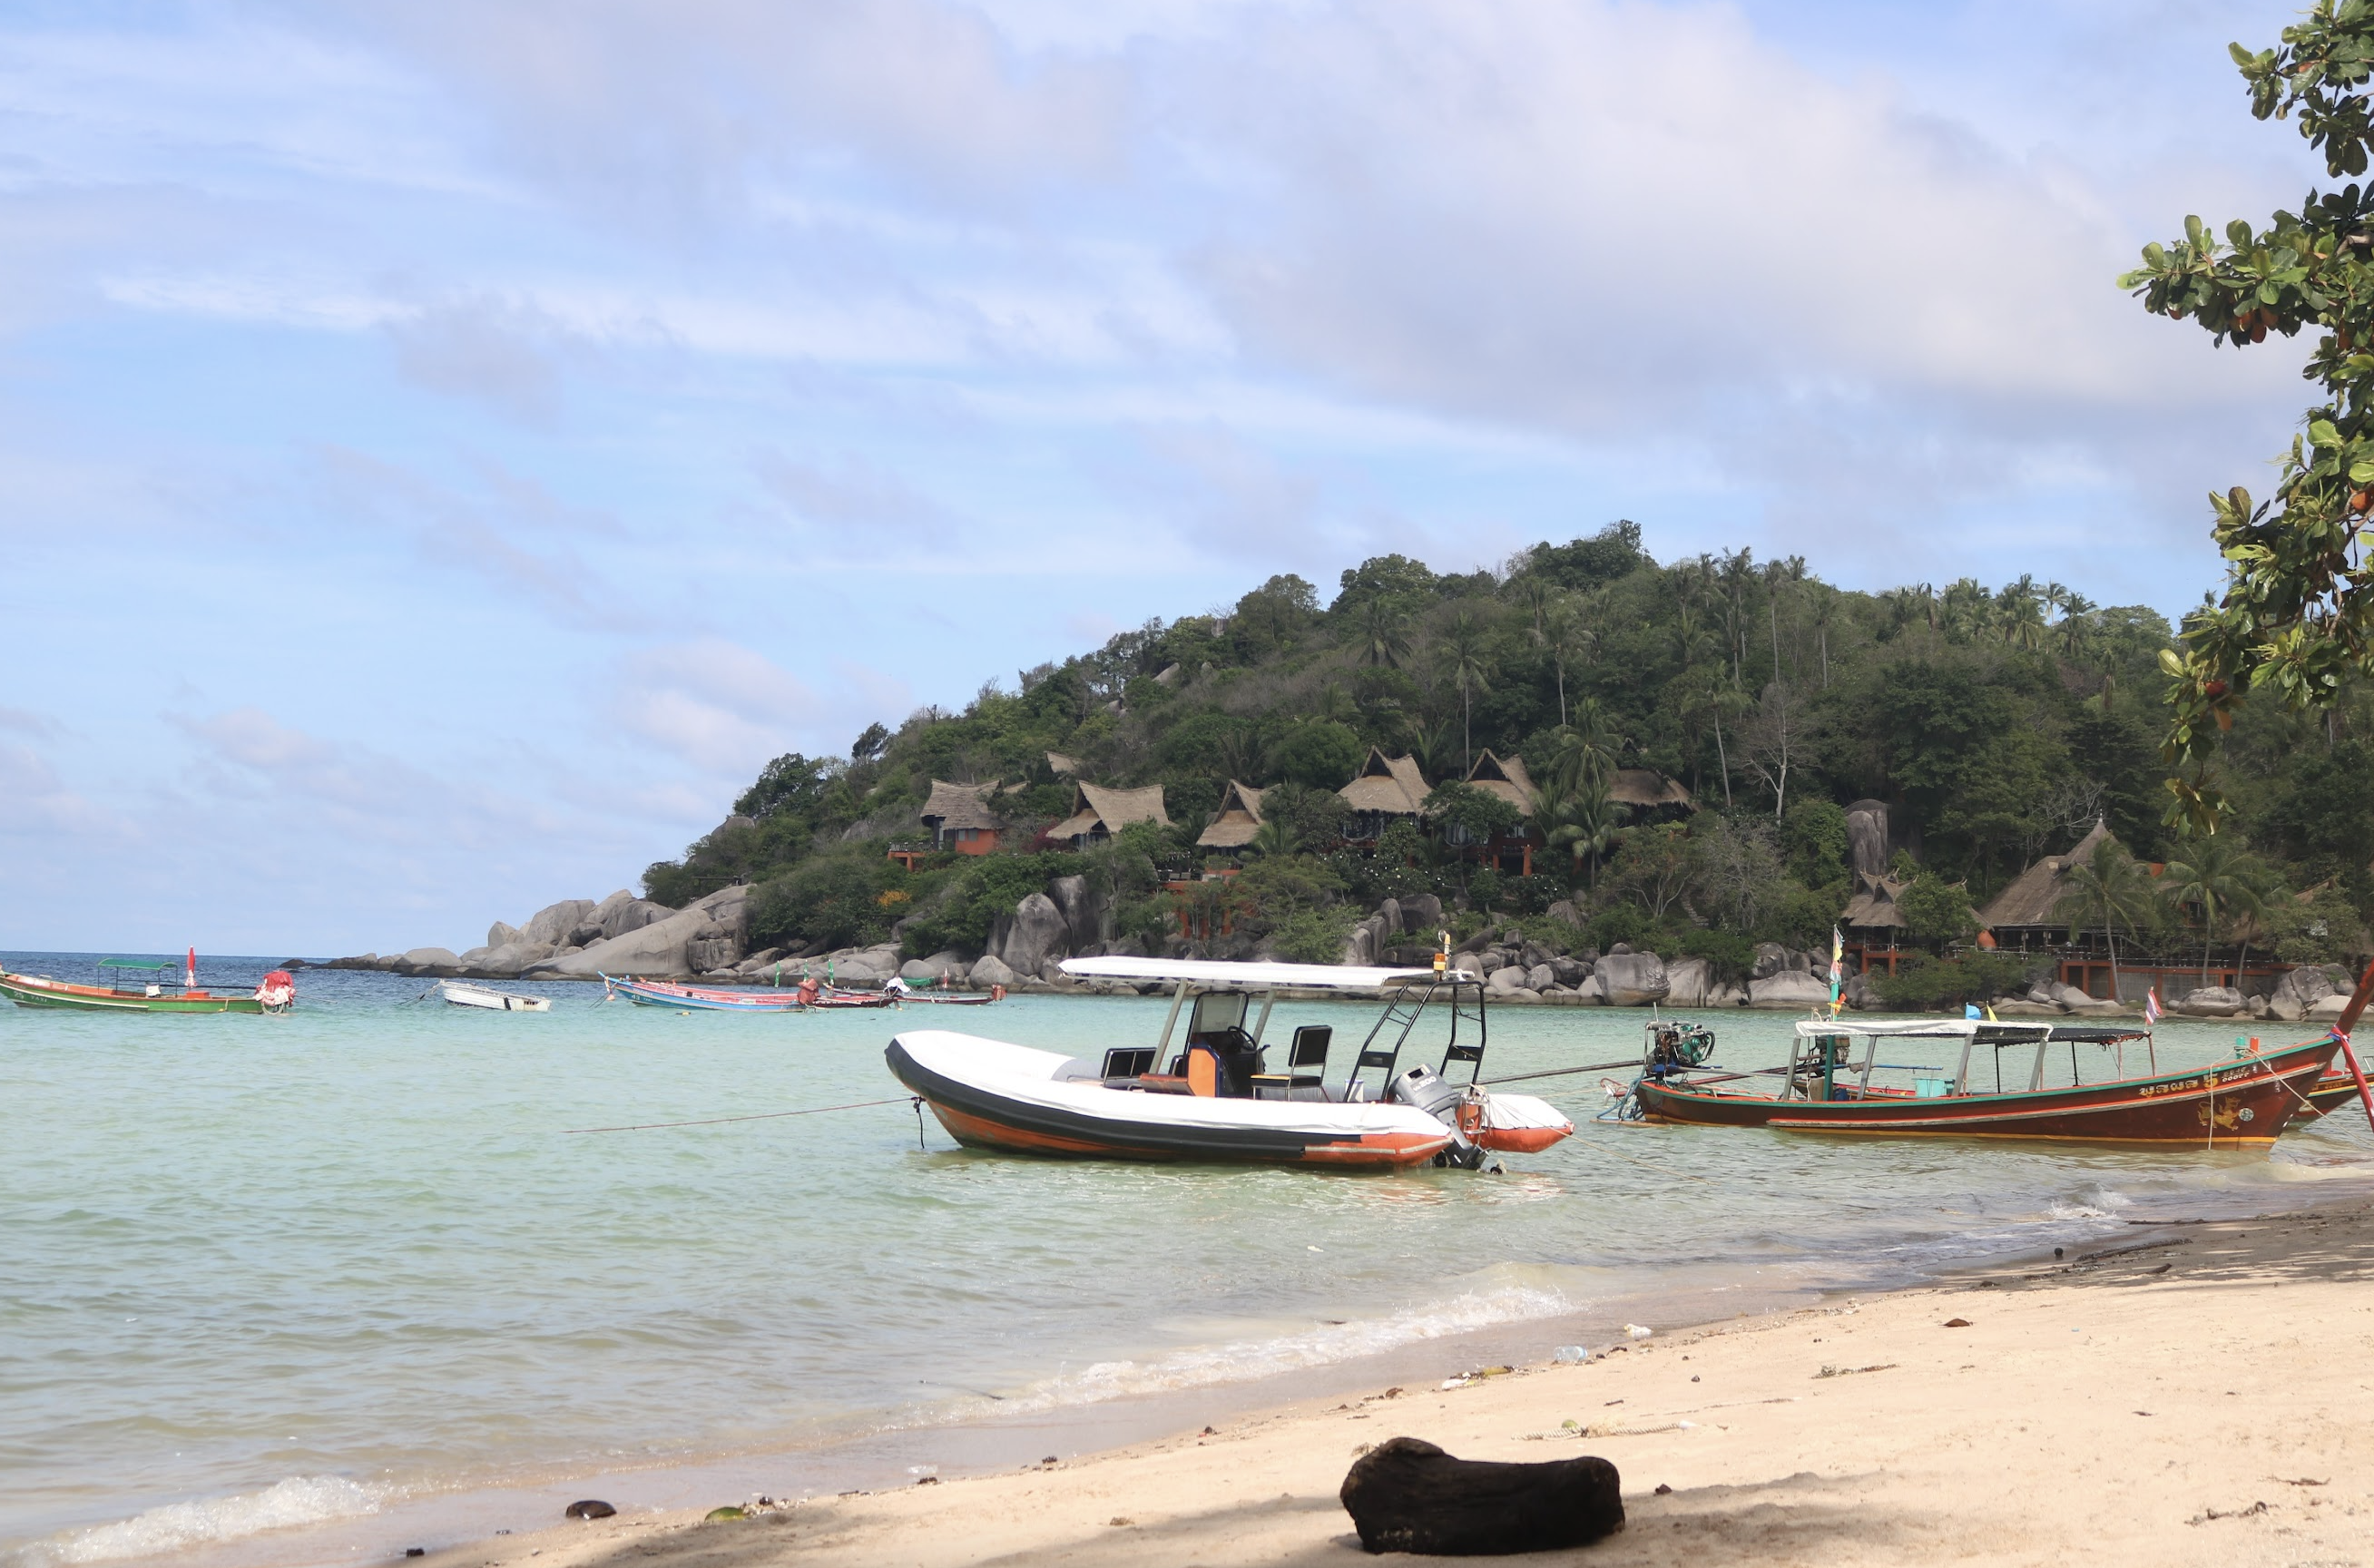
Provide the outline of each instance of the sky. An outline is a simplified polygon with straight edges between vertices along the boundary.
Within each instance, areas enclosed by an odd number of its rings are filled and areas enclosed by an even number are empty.
[[[1855,588],[2023,574],[2179,614],[2218,579],[2204,493],[2265,480],[2308,395],[2299,343],[2218,352],[2197,329],[2147,317],[2113,285],[2146,240],[2295,204],[2319,172],[2291,125],[2251,121],[2226,43],[2272,44],[2298,3],[1327,0],[431,0],[159,4],[0,5],[0,949],[331,954],[477,944],[489,922],[622,887],[710,828],[770,756],[844,753],[853,736],[1157,617],[1204,612],[1287,570],[1317,582],[1386,550],[1463,571],[1630,517],[1660,559],[1745,545]]]

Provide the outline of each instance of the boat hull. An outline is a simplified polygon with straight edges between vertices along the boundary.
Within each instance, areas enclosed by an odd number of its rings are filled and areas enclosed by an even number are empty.
[[[2268,1147],[2284,1129],[2338,1050],[2338,1041],[2327,1039],[2189,1072],[2059,1089],[1931,1098],[1792,1101],[1688,1090],[1644,1079],[1634,1089],[1648,1119],[1673,1124],[1764,1127],[1783,1131],[1908,1137],[1931,1136],[2032,1140],[2219,1149]]]
[[[2304,1104],[2295,1108],[2294,1120],[2302,1122],[2319,1118],[2333,1112],[2361,1104],[2360,1094],[2354,1076],[2345,1070],[2330,1070],[2321,1076],[2303,1094]]]
[[[104,988],[73,985],[40,977],[0,973],[0,996],[21,1007],[126,1013],[259,1014],[265,1011],[263,1002],[253,996],[179,993],[153,997],[116,992]]]
[[[1105,1086],[1094,1081],[1064,1082],[1045,1077],[1047,1066],[1065,1058],[936,1030],[896,1036],[885,1055],[893,1076],[928,1106],[950,1136],[965,1146],[1042,1156],[1160,1162],[1220,1162],[1358,1170],[1393,1170],[1425,1164],[1453,1144],[1454,1133],[1437,1119],[1406,1106],[1228,1099],[1154,1094]]]
[[[440,988],[443,1000],[450,1005],[489,1011],[544,1012],[551,1010],[551,1000],[451,982],[446,982]]]

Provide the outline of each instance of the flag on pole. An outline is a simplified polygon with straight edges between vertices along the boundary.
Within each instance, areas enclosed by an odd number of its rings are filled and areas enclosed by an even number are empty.
[[[2157,996],[2157,985],[2147,989],[2144,1006],[2144,1011],[2147,1024],[2155,1024],[2164,1016]]]
[[[195,966],[194,949],[193,945],[188,951],[185,962],[185,989],[195,989]]]
[[[1833,1016],[1837,1016],[1841,1005],[1843,980],[1843,942],[1839,928],[1833,924],[1833,949],[1829,970],[1829,1004]]]

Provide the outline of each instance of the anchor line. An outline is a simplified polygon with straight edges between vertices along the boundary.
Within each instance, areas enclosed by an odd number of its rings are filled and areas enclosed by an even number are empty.
[[[911,1097],[904,1095],[891,1098],[834,1106],[662,1123],[562,1129],[564,1135],[669,1129],[796,1117],[836,1111],[900,1104]]]

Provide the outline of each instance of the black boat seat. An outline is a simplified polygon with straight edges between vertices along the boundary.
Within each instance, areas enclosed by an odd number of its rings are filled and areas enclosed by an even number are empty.
[[[1324,1070],[1332,1041],[1332,1025],[1299,1026],[1292,1036],[1287,1072],[1256,1072],[1251,1075],[1251,1083],[1257,1096],[1262,1090],[1279,1090],[1290,1094],[1299,1090],[1322,1087]]]
[[[1157,1053],[1156,1047],[1112,1047],[1105,1053],[1101,1075],[1105,1080],[1134,1079],[1143,1076],[1152,1070]]]

